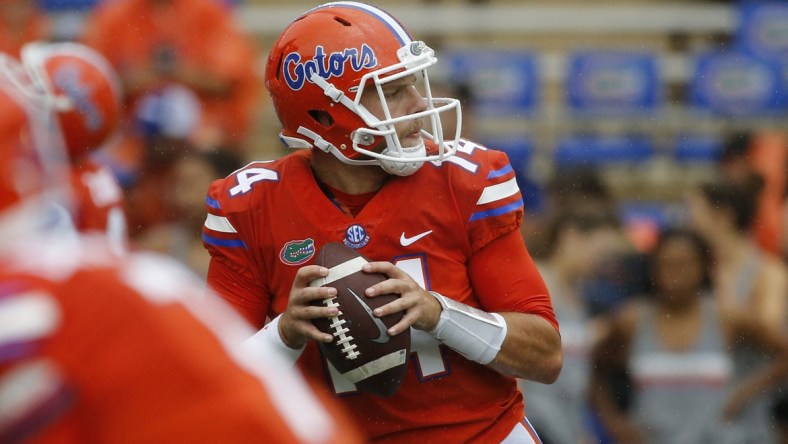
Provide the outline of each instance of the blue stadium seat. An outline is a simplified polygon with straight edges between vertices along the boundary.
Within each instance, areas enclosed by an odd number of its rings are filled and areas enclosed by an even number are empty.
[[[752,54],[766,59],[785,60],[788,56],[788,40],[784,31],[788,29],[788,3],[771,1],[769,2],[748,2],[739,6],[739,24],[736,34],[736,43],[744,50]]]
[[[667,227],[672,222],[669,210],[663,202],[623,201],[618,203],[618,215],[620,220],[625,224],[633,223],[635,221],[649,221],[660,229]]]
[[[660,77],[655,54],[649,53],[614,51],[584,51],[570,55],[566,80],[567,104],[572,111],[583,113],[625,116],[648,114],[656,109],[661,103]]]
[[[461,82],[472,86],[473,105],[478,114],[484,116],[505,116],[515,114],[528,114],[537,110],[540,104],[540,81],[536,55],[529,52],[508,50],[481,49],[477,50],[451,51],[441,54],[442,63],[448,68],[449,76],[448,80],[456,83]]]
[[[37,0],[40,8],[48,12],[84,11],[92,8],[105,1],[125,1],[123,0]],[[242,3],[245,0],[216,0],[230,7],[235,7]]]
[[[645,163],[652,159],[655,153],[653,142],[645,136],[603,136],[594,135],[590,136],[566,136],[558,141],[555,152],[555,160],[558,168],[593,166],[618,165],[637,165]]]
[[[714,163],[718,162],[722,153],[723,148],[723,144],[719,137],[700,135],[683,135],[676,138],[673,148],[673,159],[677,162],[683,164]]]
[[[718,115],[737,116],[760,116],[773,114],[781,111],[783,98],[785,94],[780,62],[763,59],[741,51],[731,51],[729,52],[707,52],[696,57],[696,65],[689,84],[690,103],[698,110]]]
[[[72,10],[87,10],[92,8],[98,4],[102,0],[39,0],[39,6],[44,10],[48,12],[60,12]]]
[[[495,137],[479,137],[479,140],[484,146],[506,152],[510,160],[513,169],[521,173],[526,172],[529,166],[534,153],[533,141],[529,137],[520,135],[506,135]]]

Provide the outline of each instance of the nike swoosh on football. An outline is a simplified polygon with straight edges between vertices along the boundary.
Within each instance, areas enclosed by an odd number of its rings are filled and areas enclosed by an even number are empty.
[[[406,237],[404,232],[402,232],[400,239],[401,246],[408,246],[425,237],[434,231],[430,230],[425,232],[424,232],[411,237]]]
[[[352,289],[348,288],[348,290],[357,300],[362,306],[374,323],[379,331],[379,337],[371,340],[374,342],[383,344],[389,342],[390,338],[386,331],[386,327],[382,320],[374,316],[371,309]]]

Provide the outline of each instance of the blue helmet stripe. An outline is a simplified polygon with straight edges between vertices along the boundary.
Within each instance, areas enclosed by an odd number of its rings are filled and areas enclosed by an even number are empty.
[[[314,8],[310,11],[333,7],[343,7],[362,11],[380,20],[391,31],[402,46],[404,46],[412,42],[412,38],[409,34],[395,18],[382,10],[373,6],[361,3],[353,2],[331,2]]]

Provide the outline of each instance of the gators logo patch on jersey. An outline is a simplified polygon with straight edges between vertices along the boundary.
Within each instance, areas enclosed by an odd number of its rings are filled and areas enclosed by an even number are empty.
[[[314,240],[310,238],[303,240],[295,240],[287,242],[280,251],[280,260],[287,265],[299,265],[305,263],[314,256],[316,250]]]

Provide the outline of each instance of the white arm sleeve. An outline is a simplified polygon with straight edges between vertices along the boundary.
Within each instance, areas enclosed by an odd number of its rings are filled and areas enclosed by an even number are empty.
[[[506,336],[507,330],[507,325],[503,317],[496,313],[489,313],[461,303],[445,297],[436,292],[429,292],[437,299],[443,308],[436,328],[428,333],[468,359],[485,365],[491,362],[497,355]]]
[[[306,346],[296,349],[294,349],[286,345],[279,334],[278,323],[281,315],[275,318],[252,336],[243,342],[243,347],[254,350],[254,353],[259,353],[263,355],[270,353],[275,353],[287,360],[290,364],[294,365],[304,350]]]

